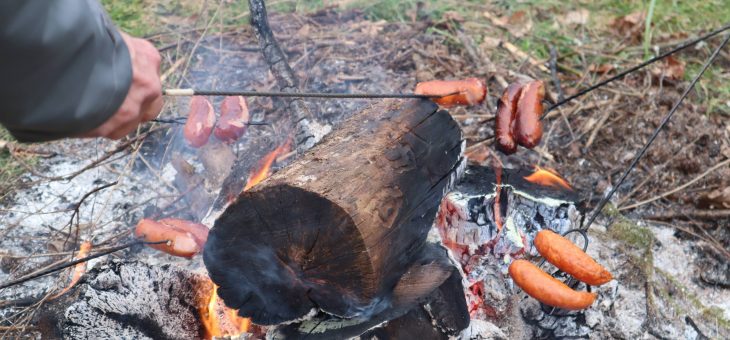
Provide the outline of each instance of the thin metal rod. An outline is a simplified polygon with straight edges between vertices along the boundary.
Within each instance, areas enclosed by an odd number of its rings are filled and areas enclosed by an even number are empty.
[[[169,241],[150,242],[140,241],[135,241],[129,243],[114,247],[98,253],[79,259],[64,263],[24,277],[9,281],[0,285],[0,290],[14,286],[40,277],[45,276],[72,266],[100,257],[105,256],[118,251],[140,244],[144,244],[149,245],[165,243]]]
[[[285,97],[308,98],[365,99],[390,98],[416,98],[427,99],[444,97],[441,95],[424,95],[409,93],[337,93],[293,92],[266,91],[262,92],[258,91],[234,90],[225,91],[209,90],[181,89],[164,89],[162,95],[171,96],[191,96],[195,95],[206,96],[233,96],[256,97]]]
[[[662,54],[647,60],[626,70],[625,70],[614,76],[600,82],[580,91],[575,94],[561,100],[545,110],[545,114],[569,102],[609,83],[622,78],[629,74],[649,65],[655,62],[663,59],[670,55],[687,48],[716,35],[730,29],[730,23],[722,27],[694,39],[682,43],[676,47]],[[547,115],[543,114],[542,119]]]
[[[601,200],[583,228],[587,230],[591,225],[611,198],[626,179],[630,172],[632,171],[659,134],[669,121],[687,96],[694,88],[696,84],[708,68],[718,56],[720,52],[726,45],[730,39],[730,34],[728,34],[720,45],[715,49],[713,53],[696,76],[685,90],[682,95],[663,119],[660,124],[645,144],[639,151],[618,181],[607,195]]]
[[[152,119],[152,123],[153,122],[168,124],[185,124],[187,120],[187,117],[173,117],[171,118],[160,118]],[[258,126],[271,125],[271,123],[264,121],[260,121],[262,122],[250,122],[244,123],[244,125],[251,126]]]

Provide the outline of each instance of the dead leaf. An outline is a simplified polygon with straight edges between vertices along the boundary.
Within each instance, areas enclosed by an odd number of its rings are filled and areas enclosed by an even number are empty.
[[[597,64],[591,64],[588,68],[589,71],[593,73],[600,74],[605,74],[614,70],[615,69],[613,65],[607,64],[595,65]]]
[[[310,35],[311,27],[310,25],[306,24],[302,26],[296,33],[297,36],[300,37],[304,38]]]
[[[495,49],[499,47],[501,43],[500,39],[487,36],[483,37],[483,41],[479,46],[479,47],[482,51],[483,52],[487,51],[491,53],[491,50]]]
[[[661,81],[669,81],[670,83],[674,83],[683,79],[685,71],[685,63],[677,59],[672,56],[668,56],[668,57],[664,59],[663,63],[652,69],[652,73],[655,78]]]
[[[456,22],[461,23],[465,21],[462,15],[455,11],[447,11],[443,13],[442,18],[445,21],[452,21]]]
[[[517,11],[506,19],[507,24],[507,28],[511,34],[515,37],[519,38],[524,36],[531,31],[533,25],[532,21],[525,11]]]
[[[489,12],[483,12],[483,16],[490,20],[494,25],[507,30],[515,37],[519,38],[524,36],[531,31],[533,24],[529,15],[524,11],[515,11],[512,15],[500,17],[497,17]]]
[[[569,12],[563,17],[558,19],[563,25],[570,26],[576,25],[579,26],[587,25],[590,13],[587,9],[582,9],[574,11]]]
[[[633,43],[639,42],[642,40],[645,18],[645,13],[640,11],[629,14],[625,16],[619,17],[612,20],[611,25],[616,34],[628,39]]]
[[[728,187],[718,189],[713,191],[702,194],[699,197],[697,206],[702,209],[726,209],[730,208],[730,186],[726,186]]]
[[[473,149],[465,151],[465,157],[471,162],[478,164],[485,164],[490,157],[491,153],[488,146],[484,144],[480,144],[480,145]]]
[[[363,28],[363,32],[371,37],[375,37],[379,35],[383,30],[387,24],[388,23],[384,20],[378,20],[380,21],[372,22],[372,24],[367,26]]]

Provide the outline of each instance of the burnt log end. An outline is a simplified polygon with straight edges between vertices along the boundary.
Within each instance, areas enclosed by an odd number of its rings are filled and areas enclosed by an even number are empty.
[[[463,163],[461,131],[449,114],[427,100],[386,101],[371,107],[343,122],[339,128],[295,162],[237,198],[216,221],[206,245],[204,260],[213,281],[220,286],[219,295],[230,307],[259,324],[274,324],[296,319],[315,308],[340,317],[352,317],[375,312],[389,296],[400,279],[417,258],[436,213],[440,200],[453,183]]]

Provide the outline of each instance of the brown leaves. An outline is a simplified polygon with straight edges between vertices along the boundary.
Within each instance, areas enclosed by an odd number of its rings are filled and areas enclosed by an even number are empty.
[[[704,209],[730,209],[730,186],[727,187],[714,190],[715,191],[708,192],[701,194],[698,200],[697,207]]]
[[[590,16],[590,12],[586,9],[581,9],[569,12],[563,17],[559,17],[558,20],[560,23],[566,26],[583,26],[587,24]]]
[[[632,43],[637,43],[642,40],[645,18],[645,12],[635,12],[624,16],[616,18],[610,24],[616,34],[628,40]]]
[[[616,68],[612,65],[608,64],[602,64],[598,65],[594,64],[590,64],[588,69],[590,72],[598,74],[605,74],[610,72],[614,70]]]
[[[493,24],[510,32],[514,37],[519,38],[528,34],[532,29],[533,23],[529,15],[524,11],[515,11],[512,15],[499,17],[494,16],[491,12],[484,12],[483,16],[490,20]]]
[[[672,56],[669,56],[664,59],[663,63],[656,67],[652,68],[652,75],[660,81],[669,81],[670,84],[672,84],[682,80],[684,76],[685,70],[685,63],[677,59]]]

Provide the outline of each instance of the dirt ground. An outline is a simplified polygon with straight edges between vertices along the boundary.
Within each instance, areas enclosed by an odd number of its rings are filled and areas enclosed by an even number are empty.
[[[543,142],[534,150],[522,150],[509,158],[495,152],[490,144],[496,99],[509,82],[526,77],[544,80],[551,98],[568,95],[640,61],[607,59],[606,64],[588,64],[581,54],[609,55],[640,45],[630,24],[627,32],[619,23],[603,33],[606,41],[621,41],[596,52],[597,42],[557,56],[558,89],[549,68],[550,60],[510,43],[526,23],[499,11],[486,11],[478,22],[449,11],[438,17],[416,10],[402,22],[374,20],[363,11],[327,8],[309,13],[271,13],[272,26],[293,67],[308,91],[347,92],[371,92],[410,91],[418,81],[472,77],[486,78],[490,93],[486,104],[473,108],[456,108],[450,112],[462,125],[467,141],[467,154],[475,161],[489,165],[496,156],[508,167],[542,166],[555,169],[583,194],[589,211],[606,194],[697,72],[694,63],[704,61],[720,41],[716,38],[674,56],[682,68],[661,62],[569,103],[547,116]],[[615,195],[591,231],[590,253],[613,272],[617,280],[600,289],[599,305],[585,313],[590,329],[584,334],[591,338],[730,338],[730,121],[727,114],[730,97],[708,101],[706,97],[728,95],[705,87],[717,84],[709,81],[692,93]],[[157,123],[141,128],[137,136],[124,141],[66,141],[8,148],[13,160],[22,168],[4,183],[0,212],[0,283],[71,257],[80,240],[91,240],[100,249],[131,240],[130,233],[137,220],[149,215],[191,217],[170,164],[173,153],[180,153],[196,166],[197,152],[182,145],[179,125]],[[263,63],[250,28],[244,26],[212,28],[218,23],[213,19],[201,30],[180,29],[149,36],[161,46],[167,46],[163,76],[168,87],[275,89],[275,82]],[[45,295],[51,287],[63,287],[66,277],[52,275],[17,288],[0,291],[0,333],[10,337],[33,332],[32,313],[41,306],[17,307],[8,302]],[[237,159],[254,164],[288,137],[291,126],[275,100],[257,99],[251,102],[254,120],[270,121],[273,125],[249,133],[234,149],[240,153],[262,144],[252,155],[238,154]],[[367,100],[307,102],[319,121],[333,126],[368,104]],[[195,269],[202,268],[200,261],[173,260],[146,248],[134,247],[117,256],[155,263],[173,262]],[[725,49],[712,67],[714,82],[729,83],[730,50]],[[170,100],[162,117],[181,117],[185,104],[183,100]],[[587,22],[579,17],[555,23],[565,29],[586,30]],[[664,47],[701,32],[689,32],[681,36],[658,37],[652,43]],[[120,183],[82,200],[94,188],[115,180]],[[490,39],[474,40],[476,30]],[[557,336],[549,332],[532,336]]]

